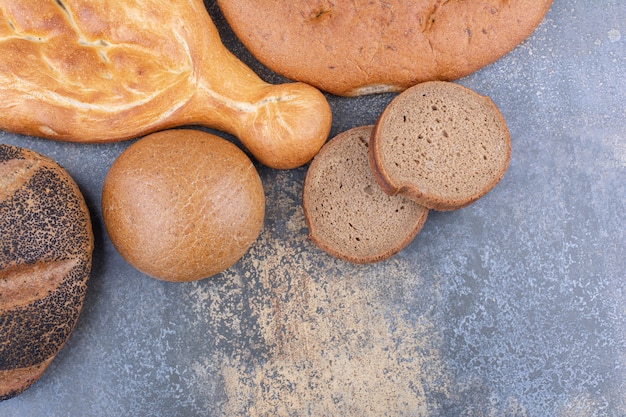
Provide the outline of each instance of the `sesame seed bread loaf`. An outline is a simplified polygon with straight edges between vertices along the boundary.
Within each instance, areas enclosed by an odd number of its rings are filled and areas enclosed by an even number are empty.
[[[353,96],[388,91],[399,91],[423,81],[458,79],[495,61],[510,51],[533,32],[552,4],[552,0],[470,0],[458,1],[436,0],[337,1],[325,0],[217,0],[218,4],[234,32],[257,59],[274,71],[292,79],[302,81],[334,94],[345,96]]]
[[[373,132],[370,145],[370,162],[377,181],[384,191],[390,195],[401,194],[428,208],[438,210],[453,210],[467,206],[488,192],[500,181],[508,166],[511,153],[510,136],[504,119],[492,100],[458,84],[441,81],[434,81],[416,85],[395,97],[380,115]]]
[[[366,263],[380,261],[393,255],[410,243],[421,229],[427,217],[427,209],[402,196],[388,196],[380,188],[374,179],[368,163],[368,146],[372,126],[364,126],[351,129],[338,135],[324,146],[312,162],[306,174],[303,189],[303,207],[311,241],[331,255],[354,263]]]
[[[0,144],[0,400],[8,399],[20,393],[38,379],[69,337],[78,319],[85,295],[92,262],[93,238],[89,213],[81,192],[69,174],[51,159],[26,149]]]

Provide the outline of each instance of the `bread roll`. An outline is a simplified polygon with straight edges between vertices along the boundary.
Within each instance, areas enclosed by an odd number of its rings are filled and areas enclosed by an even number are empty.
[[[92,263],[93,239],[89,213],[81,192],[68,173],[52,160],[29,150],[7,145],[0,144],[0,400],[7,399],[20,393],[38,379],[69,337],[77,321],[82,307]]]
[[[488,192],[500,181],[508,166],[511,154],[510,136],[504,119],[492,100],[458,84],[440,81],[435,81],[416,85],[395,97],[380,115],[372,135],[370,150],[370,161],[377,183],[390,195],[401,194],[430,209],[443,210],[453,210],[467,206]]]
[[[368,149],[372,126],[365,126],[347,130],[326,143],[313,160],[306,174],[303,190],[303,208],[311,241],[331,255],[355,263],[366,263],[380,261],[393,255],[410,243],[421,229],[427,217],[427,209],[402,196],[390,196],[385,194],[375,181],[368,162]]]
[[[209,277],[228,268],[241,258],[257,238],[263,226],[265,205],[264,191],[259,175],[249,158],[234,144],[217,136],[197,130],[181,129],[154,133],[139,140],[128,148],[115,160],[105,179],[102,192],[102,209],[106,229],[112,242],[122,256],[135,268],[155,278],[170,281],[190,281]]]

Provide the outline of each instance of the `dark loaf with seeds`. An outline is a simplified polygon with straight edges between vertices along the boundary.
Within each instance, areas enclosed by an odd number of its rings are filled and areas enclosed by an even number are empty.
[[[26,149],[0,144],[0,401],[10,398],[22,392],[38,379],[68,339],[76,323],[82,308],[92,263],[93,237],[89,212],[79,188],[67,172],[51,159]]]

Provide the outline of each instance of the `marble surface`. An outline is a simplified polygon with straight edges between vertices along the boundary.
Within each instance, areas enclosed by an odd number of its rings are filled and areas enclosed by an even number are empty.
[[[238,264],[214,278],[186,284],[160,282],[135,271],[118,254],[106,236],[100,206],[102,182],[111,163],[133,141],[103,145],[69,144],[0,132],[0,141],[30,148],[57,160],[77,180],[92,213],[96,243],[93,270],[82,315],[69,341],[40,380],[20,396],[0,403],[0,416],[317,416],[326,415],[579,417],[626,415],[626,6],[622,0],[556,0],[544,21],[531,37],[501,60],[458,82],[492,98],[506,118],[514,147],[510,167],[497,187],[473,205],[455,212],[431,213],[424,228],[411,245],[390,260],[373,265],[357,266],[337,261],[310,244],[300,203],[305,167],[281,172],[258,166],[268,201],[264,230],[256,243]],[[334,118],[331,136],[354,126],[373,123],[393,94],[346,99],[328,95]],[[213,1],[206,3],[228,47],[269,82],[284,82],[253,59],[232,35]]]

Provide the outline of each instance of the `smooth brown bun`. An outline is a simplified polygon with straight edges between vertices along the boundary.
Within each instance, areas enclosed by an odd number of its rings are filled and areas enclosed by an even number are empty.
[[[445,1],[439,0],[335,1],[325,0],[216,0],[235,33],[258,60],[274,71],[289,78],[307,83],[334,94],[345,96],[353,96],[390,91],[400,91],[420,82],[435,80],[454,80],[469,74],[499,59],[530,35],[541,21],[551,5],[552,0],[518,0],[514,1],[488,0]]]
[[[380,115],[372,135],[370,150],[370,164],[379,185],[390,195],[401,194],[428,208],[438,210],[453,210],[467,206],[488,192],[500,181],[508,166],[511,154],[511,144],[509,132],[504,119],[492,100],[458,84],[440,81],[419,84],[406,90],[393,99]]]
[[[382,191],[373,177],[368,161],[368,144],[373,126],[364,126],[351,129],[338,135],[327,143],[313,160],[306,174],[303,190],[303,208],[311,241],[331,255],[354,263],[366,263],[384,260],[395,254],[412,242],[414,238],[421,229],[427,217],[427,209],[402,196],[389,196]]]
[[[126,149],[113,163],[105,179],[102,194],[102,211],[107,232],[113,244],[125,260],[137,269],[155,278],[170,281],[191,281],[209,277],[226,269],[238,261],[258,237],[264,223],[265,197],[261,180],[252,162],[238,147],[223,138],[196,130],[182,129],[154,133],[139,140]]]
[[[273,85],[266,83],[224,47],[202,0],[152,0],[85,2],[45,0],[21,0],[3,3],[0,13],[0,128],[8,131],[66,141],[87,142],[107,142],[133,138],[175,126],[204,125],[236,135],[260,162],[273,168],[286,169],[302,165],[311,159],[327,139],[331,122],[331,112],[327,100],[320,91],[304,83]]]
[[[18,147],[0,144],[0,400],[11,398],[27,388],[38,379],[69,337],[77,321],[83,304],[92,263],[93,237],[89,212],[81,192],[69,174],[54,161],[35,152]]]

